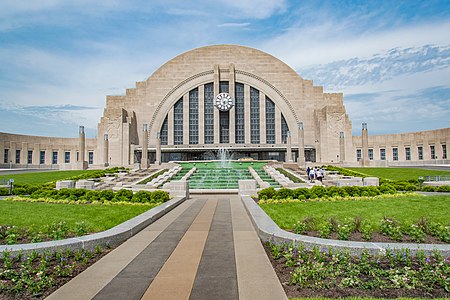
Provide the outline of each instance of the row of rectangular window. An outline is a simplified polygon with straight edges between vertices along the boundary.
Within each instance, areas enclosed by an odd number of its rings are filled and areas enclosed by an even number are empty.
[[[435,145],[430,145],[430,159],[437,159]],[[398,161],[399,158],[398,153],[398,149],[399,148],[396,147],[392,148],[392,157],[394,161]],[[418,146],[417,148],[418,160],[422,160],[424,159],[423,152],[423,146]],[[405,147],[405,160],[411,160],[411,148],[409,147]],[[442,145],[442,159],[447,159],[447,149],[445,144]],[[386,149],[382,148],[381,150],[380,148],[380,160],[386,160]],[[362,151],[361,149],[357,149],[357,161],[361,160],[362,156]],[[373,160],[373,149],[368,149],[368,156],[369,160]]]
[[[20,149],[16,149],[15,158],[15,163],[20,165],[21,161],[21,151]],[[39,164],[45,164],[45,150],[40,150],[39,153]],[[32,164],[33,160],[33,150],[28,150],[27,153],[27,164]],[[52,155],[52,164],[57,164],[58,162],[58,152],[53,150]],[[4,149],[4,153],[3,162],[5,163],[9,163],[8,158],[9,160],[9,149]],[[93,164],[94,157],[94,153],[90,150],[88,153],[88,162],[89,164]],[[65,155],[65,163],[70,163],[70,152],[66,150]],[[78,151],[77,154],[78,156]]]
[[[214,83],[204,84],[204,144],[214,144]],[[235,83],[235,143],[245,143],[244,84],[240,83]],[[260,95],[259,90],[250,87],[250,142],[256,144],[260,143]],[[199,144],[198,127],[198,88],[189,91],[189,144]],[[272,100],[266,97],[266,142],[269,144],[275,144],[276,129],[275,122],[275,105]],[[181,98],[174,106],[174,125],[173,132],[175,145],[183,144],[183,99]],[[219,113],[220,118],[219,125],[220,143],[229,143],[229,113]],[[168,145],[168,121],[166,116],[160,131],[161,145]],[[282,141],[285,142],[287,135],[288,127],[283,115],[281,127]],[[220,81],[219,92],[229,92],[229,83]]]

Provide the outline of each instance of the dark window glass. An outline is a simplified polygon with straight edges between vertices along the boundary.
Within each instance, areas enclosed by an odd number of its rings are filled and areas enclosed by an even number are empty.
[[[411,154],[410,147],[406,147],[405,150],[405,159],[407,160],[411,160]]]
[[[369,160],[373,160],[373,153],[374,155],[373,149],[368,149],[368,152]]]
[[[386,160],[386,153],[385,149],[380,149],[380,160]]]
[[[245,116],[244,93],[244,84],[240,83],[236,83],[235,88],[235,139],[236,143],[245,143]]]
[[[198,144],[198,89],[195,89],[191,91],[189,93],[189,144]]]
[[[174,143],[175,145],[179,145],[183,144],[183,99],[181,98],[182,99],[178,100],[174,106]]]
[[[4,163],[9,163],[8,158],[9,160],[9,149],[4,149]]]
[[[33,152],[32,150],[28,150],[27,157],[27,162],[28,164],[32,164],[32,158]]]
[[[259,90],[256,89],[252,87],[250,89],[250,123],[251,143],[254,144],[259,144],[260,142],[260,101]]]
[[[16,164],[20,164],[20,160],[21,150],[17,149],[16,148],[16,153],[15,162]]]
[[[168,117],[166,114],[166,117],[163,122],[160,133],[160,139],[161,145],[167,145],[168,143]]]
[[[52,164],[57,164],[58,162],[58,153],[57,151],[53,151],[52,154]]]
[[[361,149],[357,149],[356,156],[357,154],[357,161],[360,161],[361,159],[362,152]]]
[[[66,151],[65,154],[65,163],[70,163],[70,152]]]
[[[266,96],[265,98],[266,112],[266,143],[269,144],[275,144],[275,105],[273,101],[271,100]]]
[[[40,152],[40,164],[45,164],[45,152],[46,151],[42,150]]]
[[[394,161],[398,161],[398,148],[393,148],[392,151],[393,155],[393,159]]]
[[[204,144],[214,144],[214,107],[213,103],[214,99],[214,87],[213,83],[208,83],[210,84],[205,84],[204,89]]]
[[[94,156],[94,152],[90,151],[89,153],[88,151],[88,164],[93,164]]]
[[[287,139],[287,134],[289,130],[287,123],[283,115],[281,115],[281,135],[283,143],[286,143]]]
[[[420,146],[418,148],[418,158],[419,160],[423,160],[423,148],[424,147]]]

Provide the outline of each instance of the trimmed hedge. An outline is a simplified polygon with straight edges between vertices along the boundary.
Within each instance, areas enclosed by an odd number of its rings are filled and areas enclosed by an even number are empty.
[[[38,189],[29,196],[33,199],[44,198],[48,198],[56,200],[75,200],[73,201],[83,200],[89,202],[97,201],[126,202],[154,203],[167,202],[170,198],[169,193],[161,190],[151,191],[140,191],[135,194],[130,190],[122,189],[116,192],[109,190],[98,191],[94,190],[78,189],[62,189],[58,191],[53,189]]]
[[[369,196],[371,197],[383,194],[395,194],[397,191],[394,186],[388,184],[384,184],[378,187],[374,186],[362,187],[355,186],[335,187],[330,187],[326,188],[322,186],[315,186],[311,189],[305,188],[290,189],[286,188],[282,188],[277,191],[272,187],[264,189],[258,192],[258,199],[262,200],[275,199],[279,200],[284,199],[298,199],[300,200],[322,198],[341,197],[352,196],[350,197]]]

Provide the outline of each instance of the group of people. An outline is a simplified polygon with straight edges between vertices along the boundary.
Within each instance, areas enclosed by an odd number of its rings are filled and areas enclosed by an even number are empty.
[[[308,166],[306,170],[306,174],[312,183],[315,179],[320,181],[321,183],[325,173],[325,171],[321,168],[319,169],[318,167],[312,168],[311,168]]]

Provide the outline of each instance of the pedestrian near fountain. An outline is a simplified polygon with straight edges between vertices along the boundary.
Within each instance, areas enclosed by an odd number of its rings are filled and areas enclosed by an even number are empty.
[[[308,177],[309,178],[310,171],[310,167],[308,166],[306,170],[306,174]]]
[[[322,174],[318,168],[316,168],[315,173],[317,181],[318,179],[321,183],[322,181],[322,176],[323,178]]]
[[[315,172],[313,168],[311,168],[309,172],[309,178],[311,182],[314,182]]]

